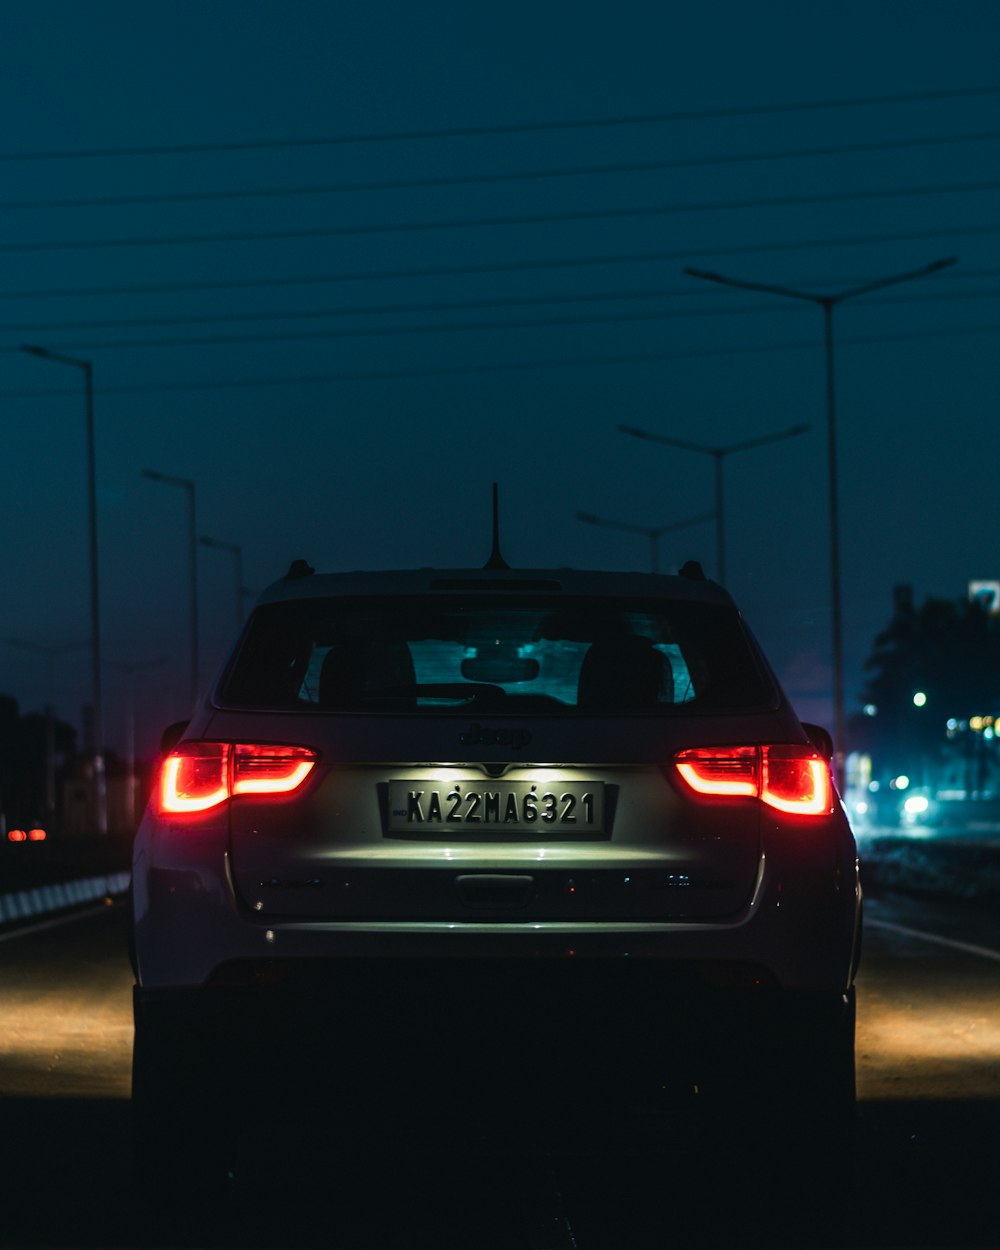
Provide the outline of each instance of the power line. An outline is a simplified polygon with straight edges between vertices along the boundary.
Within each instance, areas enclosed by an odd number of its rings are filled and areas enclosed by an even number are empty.
[[[488,274],[531,272],[653,263],[679,259],[677,252],[657,250],[648,252],[590,256],[577,256],[480,264],[444,265],[399,268],[391,270],[362,270],[334,273],[210,280],[205,281],[107,285],[89,287],[26,289],[0,292],[0,301],[10,301],[127,296],[232,290],[265,289],[423,278],[478,276]],[[945,273],[939,276],[946,279],[959,277],[996,276],[999,270],[984,269]],[[812,279],[810,285],[841,284],[864,280],[840,277]],[[696,297],[717,295],[715,291],[692,289],[689,294]],[[884,236],[878,241],[898,241],[901,236]],[[699,255],[717,255],[704,250]]]
[[[341,275],[326,280],[358,280],[362,278],[441,275],[559,268],[643,261],[687,260],[707,256],[748,255],[808,250],[823,247],[857,246],[933,239],[988,235],[1000,232],[1000,225],[991,224],[945,229],[938,229],[892,234],[878,234],[730,246],[719,248],[671,250],[622,257],[574,258],[563,261],[515,262],[511,264],[414,269],[376,274],[370,273]],[[203,284],[184,284],[178,287],[163,286],[156,289],[204,289]],[[222,284],[229,289],[243,284],[238,282]],[[141,288],[122,288],[134,293]],[[264,285],[256,282],[249,285]]]
[[[554,296],[521,296],[461,301],[433,301],[371,305],[343,305],[335,308],[282,310],[260,313],[231,313],[143,318],[125,318],[68,322],[25,322],[0,324],[0,333],[106,329],[242,322],[242,323],[352,316],[368,316],[473,310],[554,304],[598,302],[606,300],[671,298],[708,293],[698,288],[677,287],[664,290],[618,290]]]
[[[545,168],[507,172],[322,184],[291,187],[260,187],[231,190],[172,192],[50,199],[0,201],[0,209],[9,211],[130,206],[313,196],[349,193],[441,188],[613,174],[636,173],[825,157],[1000,139],[1000,131],[988,131],[807,148],[789,149],[700,157],[587,165],[555,169]]]
[[[1000,94],[1000,88],[990,86],[869,96],[843,97],[762,105],[740,105],[701,110],[691,110],[490,125],[351,133],[327,136],[182,144],[39,150],[24,152],[0,152],[0,161],[44,161],[120,157],[180,155],[226,151],[246,151],[412,141],[546,132],[711,120],[936,101],[948,99],[971,99]]]
[[[768,314],[789,314],[790,309],[770,304],[740,307],[708,308],[693,310],[647,310],[618,313],[601,313],[590,315],[483,321],[441,322],[433,324],[354,327],[308,331],[137,339],[63,342],[53,345],[65,351],[84,351],[240,345],[265,343],[272,344],[353,338],[406,337],[410,336],[520,329],[575,327],[648,321],[681,320],[705,316],[738,316]],[[864,301],[867,307],[893,306],[930,300],[933,296],[911,296]],[[976,293],[982,298],[1000,298],[1000,290]],[[963,292],[936,296],[938,300],[964,298]],[[14,354],[20,347],[0,348],[0,354]]]
[[[574,368],[584,366],[653,363],[665,361],[691,360],[779,351],[822,350],[821,339],[752,345],[742,344],[724,347],[679,351],[660,351],[604,356],[591,355],[568,358],[546,358],[452,366],[405,367],[397,369],[343,371],[324,374],[206,380],[187,382],[144,383],[103,386],[96,392],[105,397],[138,394],[242,389],[368,381],[393,381],[424,378],[517,372],[522,370]],[[951,327],[935,330],[845,337],[840,340],[841,345],[860,346],[1000,332],[1000,323],[982,326]],[[75,396],[77,391],[67,388],[0,390],[0,399],[36,399]]]
[[[872,191],[819,193],[814,195],[771,197],[741,201],[725,201],[508,215],[477,218],[450,218],[420,221],[297,228],[288,230],[233,232],[217,234],[148,236],[83,240],[36,241],[0,244],[0,253],[48,251],[116,249],[155,246],[198,245],[241,242],[257,242],[437,231],[504,226],[559,224],[599,220],[619,220],[713,211],[729,211],[886,198],[907,198],[951,192],[982,192],[1000,189],[1000,181]]]
[[[247,313],[240,312],[143,318],[133,317],[82,321],[1,323],[0,333],[14,333],[154,327],[314,320],[330,317],[367,316],[487,310],[491,309],[636,300],[673,299],[716,294],[711,289],[684,287],[659,289],[613,289],[605,291],[541,296],[528,295],[460,301],[434,301],[372,305],[345,305],[330,308],[285,310]],[[1000,290],[979,290],[934,292],[864,301],[867,307],[950,300],[996,298]],[[742,303],[737,306],[681,310],[661,315],[681,318],[688,317],[742,315],[761,312],[783,314],[795,311],[782,304],[752,305]]]

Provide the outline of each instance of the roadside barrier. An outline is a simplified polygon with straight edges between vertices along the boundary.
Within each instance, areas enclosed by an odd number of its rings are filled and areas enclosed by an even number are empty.
[[[36,886],[0,894],[0,924],[13,923],[45,915],[92,901],[99,898],[121,895],[128,891],[131,875],[128,871]]]

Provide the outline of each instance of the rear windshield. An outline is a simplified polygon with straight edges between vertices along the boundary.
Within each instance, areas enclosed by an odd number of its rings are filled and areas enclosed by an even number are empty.
[[[488,708],[498,712],[667,712],[675,708],[751,708],[773,705],[775,693],[756,661],[736,610],[723,606],[683,601],[614,602],[565,599],[550,602],[444,598],[314,599],[265,605],[255,611],[219,691],[226,705],[281,710],[424,712]]]

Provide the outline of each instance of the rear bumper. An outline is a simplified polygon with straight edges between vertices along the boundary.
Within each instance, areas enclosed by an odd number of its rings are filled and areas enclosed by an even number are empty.
[[[145,836],[138,839],[133,875],[134,931],[138,981],[145,989],[195,987],[230,982],[233,968],[284,967],[353,961],[501,961],[653,963],[658,980],[671,977],[670,968],[740,965],[761,971],[753,977],[788,990],[842,993],[850,987],[856,967],[861,906],[856,854],[848,837],[832,848],[821,839],[810,843],[786,831],[783,842],[772,832],[773,851],[761,855],[756,882],[748,901],[732,914],[707,920],[665,914],[663,918],[586,919],[586,899],[580,919],[521,919],[513,909],[507,917],[452,919],[338,917],[330,920],[271,916],[241,902],[222,843],[224,831],[182,841],[179,834],[144,824]]]
[[[263,979],[296,980],[302,968],[353,961],[448,962],[521,960],[545,963],[652,963],[658,979],[672,980],[697,968],[706,978],[732,982],[729,968],[746,969],[736,980],[808,991],[844,992],[851,983],[856,966],[860,920],[860,894],[856,881],[803,882],[799,889],[786,873],[781,881],[765,882],[749,906],[733,917],[714,922],[652,921],[338,921],[264,920],[240,908],[220,890],[160,890],[154,907],[141,908],[142,889],[138,890],[135,932],[139,983],[146,988],[244,984],[258,981],[260,969],[271,969]]]

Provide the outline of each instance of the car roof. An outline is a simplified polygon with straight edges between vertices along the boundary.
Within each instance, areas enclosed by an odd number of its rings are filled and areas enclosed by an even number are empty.
[[[570,569],[493,569],[489,568],[384,570],[316,574],[304,562],[295,561],[286,576],[267,587],[258,598],[257,604],[326,597],[433,596],[440,593],[503,594],[522,596],[564,594],[568,596],[617,600],[635,598],[681,600],[735,606],[729,594],[720,585],[699,575],[665,575],[631,572]]]

